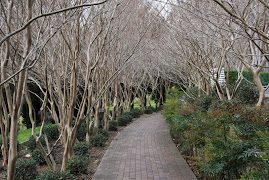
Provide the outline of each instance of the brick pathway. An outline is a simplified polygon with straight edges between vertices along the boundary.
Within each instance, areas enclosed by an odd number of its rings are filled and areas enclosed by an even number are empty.
[[[103,158],[93,178],[95,180],[129,180],[133,179],[142,180],[146,179],[159,180],[192,180],[197,179],[185,161],[180,154],[173,142],[170,135],[168,126],[166,124],[164,119],[160,113],[156,113],[150,116],[138,119],[128,126],[115,137]]]

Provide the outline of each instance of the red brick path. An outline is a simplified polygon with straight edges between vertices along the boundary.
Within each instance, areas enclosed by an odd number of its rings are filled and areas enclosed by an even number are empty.
[[[185,161],[180,154],[173,142],[170,135],[168,126],[166,125],[165,120],[159,112],[148,117],[138,119],[131,124],[116,136],[103,158],[93,178],[95,180],[130,180],[134,179],[139,180],[191,180],[197,179]]]

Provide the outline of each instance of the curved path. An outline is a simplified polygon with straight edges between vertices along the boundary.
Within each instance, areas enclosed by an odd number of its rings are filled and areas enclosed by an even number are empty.
[[[103,158],[93,178],[95,180],[128,180],[135,179],[140,180],[144,179],[161,180],[192,180],[197,179],[185,161],[180,154],[173,142],[170,135],[168,126],[166,124],[165,120],[160,113],[155,113],[155,114],[142,118],[137,119],[116,136]]]

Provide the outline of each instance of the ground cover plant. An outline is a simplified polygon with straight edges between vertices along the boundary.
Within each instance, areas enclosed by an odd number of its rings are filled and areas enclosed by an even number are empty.
[[[170,94],[164,109],[165,116],[170,127],[171,133],[181,152],[188,161],[199,179],[266,179],[269,177],[268,166],[269,148],[268,150],[269,114],[268,108],[255,107],[250,104],[243,104],[236,99],[229,101],[227,100],[221,101],[216,98],[212,98],[212,95],[205,95],[198,97],[194,102],[182,101],[183,98],[180,95]]]

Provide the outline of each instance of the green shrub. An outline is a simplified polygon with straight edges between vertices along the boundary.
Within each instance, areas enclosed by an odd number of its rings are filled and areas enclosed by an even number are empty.
[[[148,108],[144,110],[144,113],[147,114],[152,114],[153,112],[152,108]]]
[[[130,113],[133,118],[137,118],[141,116],[140,115],[144,114],[143,113],[140,109],[134,108],[136,109],[132,109],[130,112]]]
[[[110,121],[109,122],[109,131],[117,131],[118,129],[118,122],[114,120]]]
[[[46,135],[49,141],[53,140],[57,140],[59,137],[59,133],[58,129],[56,125],[50,124],[52,125],[45,126],[44,128],[44,132]]]
[[[31,136],[27,144],[27,149],[31,151],[35,150],[37,146],[35,139]],[[46,146],[46,143],[44,138],[42,136],[40,140],[40,141],[43,146]]]
[[[73,159],[69,159],[67,163],[67,170],[70,171],[71,174],[76,174],[74,175],[85,173],[87,172],[88,163],[88,159],[84,157],[79,156],[75,156]]]
[[[253,85],[246,83],[241,83],[236,93],[236,99],[242,103],[247,104],[252,104],[257,102],[259,97],[259,93],[257,88]]]
[[[37,147],[35,147],[37,148],[33,150],[32,155],[32,159],[36,161],[39,165],[43,165],[46,164],[45,158],[43,156],[40,149]],[[55,151],[52,151],[52,156],[56,155],[55,154]],[[44,148],[46,152],[47,152],[47,148]]]
[[[90,148],[91,148],[90,144],[87,142],[77,142],[79,143],[75,143],[74,148],[75,155],[84,156],[89,156],[90,152]]]
[[[16,169],[15,180],[33,180],[38,175],[37,166],[36,162],[33,160],[19,158],[16,164]]]
[[[199,109],[202,111],[208,111],[212,103],[212,102],[217,98],[212,95],[203,95],[199,97],[198,102]]]
[[[232,70],[231,72],[230,70],[229,83],[230,85],[234,85],[238,77],[238,72],[236,70]],[[269,72],[261,72],[260,74],[260,78],[263,85],[268,85],[269,81]],[[253,82],[253,77],[249,71],[243,71],[243,75],[248,81]],[[227,71],[225,71],[225,76],[227,73]]]
[[[86,121],[83,121],[78,131],[77,138],[79,141],[85,141],[86,137],[87,130]]]
[[[125,126],[132,121],[132,116],[128,115],[125,115],[123,116],[118,119],[118,125],[121,126]]]
[[[106,142],[106,137],[102,134],[97,134],[90,137],[90,144],[94,147],[104,147]]]
[[[106,129],[99,128],[98,130],[98,134],[102,134],[107,140],[109,138],[109,134],[108,131],[104,130]]]
[[[54,170],[49,170],[47,171],[46,171],[40,174],[36,179],[37,180],[71,180],[75,179],[74,175],[73,175],[69,172],[67,171],[61,172]]]

